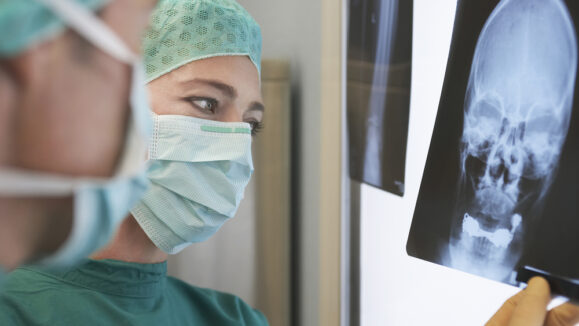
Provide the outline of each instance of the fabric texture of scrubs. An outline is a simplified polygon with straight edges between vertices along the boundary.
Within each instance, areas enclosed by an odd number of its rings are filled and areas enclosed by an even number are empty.
[[[249,306],[236,296],[208,289],[194,287],[167,275],[167,263],[149,264],[132,263],[112,260],[88,260],[76,267],[57,271],[27,267],[17,269],[9,275],[0,299],[0,325],[140,325],[268,325],[267,321],[263,314]]]

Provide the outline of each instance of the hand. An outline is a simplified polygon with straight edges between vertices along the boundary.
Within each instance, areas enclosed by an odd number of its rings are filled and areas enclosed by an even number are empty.
[[[569,303],[563,304],[549,311],[545,310],[551,299],[549,286],[546,280],[540,277],[533,277],[528,283],[527,287],[506,301],[487,323],[485,326],[572,326],[579,322],[579,306]]]

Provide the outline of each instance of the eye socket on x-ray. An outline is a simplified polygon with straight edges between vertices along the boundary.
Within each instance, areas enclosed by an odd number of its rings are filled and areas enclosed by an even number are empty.
[[[483,121],[477,121],[478,124],[482,124],[481,128],[488,124],[488,125],[493,126],[500,125],[500,123],[503,118],[504,114],[498,101],[487,98],[479,101],[471,108],[473,117],[479,117]],[[488,122],[485,120],[489,120]]]

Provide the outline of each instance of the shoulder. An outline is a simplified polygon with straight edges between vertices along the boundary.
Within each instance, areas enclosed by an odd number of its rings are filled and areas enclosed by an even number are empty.
[[[225,320],[234,320],[238,321],[240,325],[268,325],[267,319],[260,311],[255,309],[235,295],[210,289],[193,286],[176,278],[168,277],[168,288],[173,291],[187,297],[187,301],[189,305],[193,305],[194,309],[198,310],[204,314],[212,314],[216,317],[222,318]]]
[[[55,298],[52,294],[52,290],[66,285],[49,274],[32,268],[19,268],[8,275],[0,291],[0,324],[3,325],[9,324],[14,325],[26,325],[37,324],[35,319],[48,317],[56,312],[52,309],[47,309],[54,306]],[[32,312],[31,307],[44,307],[39,311]]]
[[[49,290],[55,286],[62,286],[62,281],[48,272],[34,268],[23,267],[15,270],[8,275],[1,291],[2,297],[14,294],[26,293],[30,291],[36,292]]]

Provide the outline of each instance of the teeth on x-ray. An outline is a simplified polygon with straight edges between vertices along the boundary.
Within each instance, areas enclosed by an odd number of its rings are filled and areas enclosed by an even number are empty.
[[[471,237],[481,237],[485,238],[498,248],[507,248],[513,238],[514,233],[520,224],[521,220],[521,216],[519,214],[515,214],[512,216],[511,223],[512,226],[510,230],[502,228],[498,229],[493,232],[488,231],[481,229],[480,225],[476,218],[471,217],[468,213],[465,213],[464,218],[462,224],[462,231]]]
[[[487,20],[478,39],[466,93],[461,158],[462,175],[465,180],[473,180],[458,190],[464,194],[474,194],[464,204],[463,216],[458,237],[450,247],[451,266],[472,269],[463,265],[469,260],[464,256],[475,254],[479,257],[488,257],[488,271],[478,269],[479,274],[496,276],[495,267],[507,271],[514,266],[520,257],[520,252],[510,250],[514,238],[523,233],[525,220],[532,217],[528,206],[534,204],[521,201],[531,196],[540,202],[548,191],[558,163],[564,141],[567,135],[571,113],[577,61],[577,43],[572,23],[566,7],[562,0],[502,0]],[[475,170],[466,162],[470,159],[480,161],[479,168]],[[486,245],[488,241],[474,242],[473,237],[486,239],[494,245]],[[495,228],[487,229],[489,221],[495,221]],[[533,187],[525,186],[524,179],[532,181]],[[509,218],[512,226],[508,230]],[[486,244],[481,249],[480,243]]]

